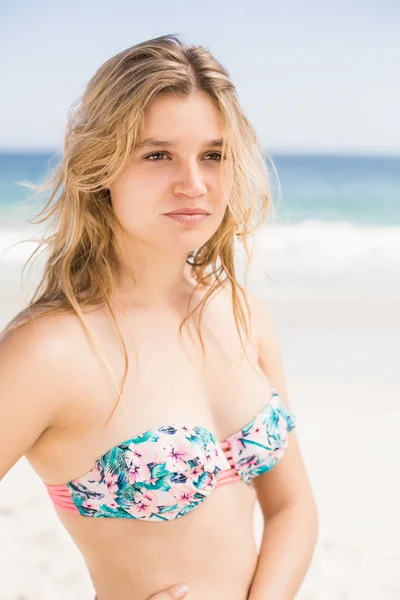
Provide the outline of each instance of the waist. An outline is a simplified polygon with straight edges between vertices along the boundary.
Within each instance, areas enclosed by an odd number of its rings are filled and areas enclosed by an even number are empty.
[[[185,582],[190,586],[190,600],[220,600],[225,597],[234,600],[246,600],[257,564],[258,555],[253,532],[251,528],[238,527],[239,531],[235,531],[231,524],[231,531],[222,535],[205,538],[194,528],[192,538],[187,542],[178,537],[172,537],[168,543],[155,545],[152,549],[149,544],[138,544],[138,550],[131,552],[129,558],[126,552],[114,555],[110,565],[109,556],[96,557],[96,561],[89,561],[91,579],[99,600],[144,600],[176,583]]]
[[[192,590],[197,589],[198,598],[212,598],[213,590],[219,590],[218,600],[225,597],[242,600],[242,596],[232,595],[224,596],[220,589],[244,590],[251,579],[257,560],[257,550],[254,532],[254,511],[256,496],[254,488],[239,482],[231,486],[224,486],[214,492],[202,506],[185,517],[163,524],[127,519],[80,519],[61,510],[59,514],[65,527],[83,555],[99,600],[142,600],[174,583],[188,581]],[[199,592],[206,588],[208,593],[202,597]],[[132,590],[137,590],[137,596],[132,596]],[[190,598],[196,598],[191,592]]]

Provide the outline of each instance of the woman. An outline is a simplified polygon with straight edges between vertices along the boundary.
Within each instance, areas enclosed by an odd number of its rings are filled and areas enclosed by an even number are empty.
[[[79,107],[69,118],[62,160],[49,184],[52,188],[50,199],[39,215],[51,224],[43,242],[49,250],[42,280],[27,308],[15,317],[4,330],[0,349],[2,477],[23,454],[44,482],[61,521],[83,555],[99,600],[131,600],[180,597],[174,585],[186,582],[191,600],[283,600],[295,597],[309,565],[317,537],[317,511],[294,432],[295,416],[290,406],[274,327],[264,303],[237,282],[234,261],[234,238],[246,245],[251,232],[266,218],[271,201],[268,173],[254,131],[242,111],[227,71],[203,47],[185,46],[176,35],[166,35],[126,49],[101,66],[88,84]],[[264,533],[258,554],[253,534],[253,511],[258,498],[264,517]]]

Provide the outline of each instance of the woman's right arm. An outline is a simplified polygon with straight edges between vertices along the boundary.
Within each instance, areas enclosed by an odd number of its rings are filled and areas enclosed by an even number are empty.
[[[14,330],[6,332],[0,339],[0,480],[22,456],[28,452],[46,429],[56,422],[64,400],[60,391],[66,377],[64,360],[66,352],[65,343],[56,332],[52,335],[52,321],[43,317],[43,320],[27,323]]]
[[[69,371],[67,365],[71,365],[71,349],[64,326],[57,326],[57,321],[45,318],[37,322],[30,322],[3,335],[0,340],[0,481],[17,461],[31,449],[46,429],[57,423],[67,404],[67,394],[62,392],[71,388],[71,378],[74,374]],[[179,592],[179,586],[175,585],[152,596],[149,600],[169,600],[183,598],[187,592]]]

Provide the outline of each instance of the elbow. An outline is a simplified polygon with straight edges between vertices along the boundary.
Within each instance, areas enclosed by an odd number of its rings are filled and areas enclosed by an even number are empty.
[[[320,526],[320,518],[318,508],[314,498],[312,497],[307,500],[294,502],[286,507],[284,510],[289,511],[295,519],[297,518],[302,524],[307,524],[307,528],[310,538],[314,539],[316,543],[319,534]]]

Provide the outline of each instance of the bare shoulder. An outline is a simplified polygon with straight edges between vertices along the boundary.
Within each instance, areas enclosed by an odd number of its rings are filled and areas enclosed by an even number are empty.
[[[3,332],[0,341],[0,452],[2,459],[0,478],[18,459],[29,451],[44,432],[55,425],[69,402],[71,385],[71,372],[76,364],[74,356],[74,346],[78,333],[78,325],[75,319],[67,314],[59,316],[47,315],[21,324],[16,328]]]
[[[289,408],[290,404],[288,396],[288,392],[280,342],[278,336],[278,330],[273,316],[267,302],[249,289],[244,290],[246,302],[248,306],[250,314],[250,332],[251,338],[256,347],[259,365],[267,377],[271,385],[277,389],[285,403]],[[227,293],[232,294],[228,287]]]
[[[81,337],[83,332],[76,316],[71,313],[64,313],[56,315],[48,314],[29,320],[15,328],[5,332],[0,339],[0,347],[1,365],[5,361],[17,363],[26,367],[30,364],[35,364],[37,368],[54,367],[62,364],[60,360],[73,352],[77,337]]]
[[[250,322],[251,336],[257,345],[258,349],[261,349],[267,337],[269,339],[276,335],[276,331],[273,318],[267,302],[250,290],[246,289],[243,294],[239,292],[238,297],[246,302],[250,315]],[[225,309],[228,307],[233,308],[233,299],[231,286],[228,285],[221,288],[222,294],[220,294],[222,302],[220,305],[220,310]]]
[[[253,292],[249,291],[246,292],[247,298],[251,311],[252,318],[254,322],[254,326],[259,336],[263,339],[266,334],[275,335],[276,331],[274,320],[267,302]]]
[[[67,382],[71,383],[71,374],[77,363],[78,349],[82,344],[85,338],[82,328],[78,321],[77,317],[69,313],[58,315],[45,315],[26,322],[13,329],[4,333],[0,339],[0,376],[2,392],[0,396],[3,405],[15,396],[26,411],[25,405],[29,398],[35,398],[36,407],[41,405],[46,414],[44,425],[49,425],[55,419],[65,397],[61,392]],[[46,402],[50,399],[50,404],[46,408]]]
[[[248,292],[248,298],[252,313],[253,328],[257,342],[259,354],[259,364],[267,376],[272,386],[278,390],[279,394],[288,408],[291,408],[281,345],[278,334],[278,329],[273,316],[267,302],[252,292]]]

